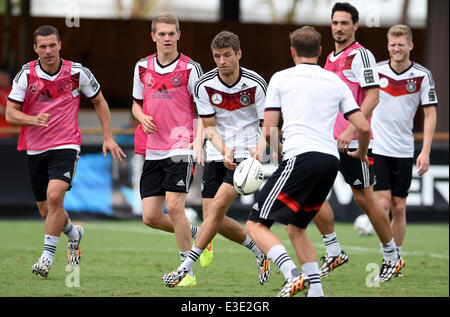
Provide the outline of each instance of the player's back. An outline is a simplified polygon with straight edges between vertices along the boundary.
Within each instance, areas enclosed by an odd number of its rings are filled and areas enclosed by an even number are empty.
[[[269,85],[266,101],[266,109],[273,107],[281,108],[283,119],[282,131],[285,140],[283,145],[284,159],[306,152],[317,151],[330,154],[338,157],[336,142],[333,137],[333,129],[337,115],[339,109],[345,114],[358,108],[347,86],[340,80],[338,76],[313,64],[301,64],[279,72],[273,76]]]

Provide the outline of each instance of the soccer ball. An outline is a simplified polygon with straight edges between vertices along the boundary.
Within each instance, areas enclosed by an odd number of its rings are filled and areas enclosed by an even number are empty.
[[[262,166],[260,162],[253,158],[247,158],[239,164],[234,172],[233,181],[234,186],[237,192],[242,195],[246,195],[251,194],[258,190],[263,180]]]
[[[357,217],[354,222],[354,228],[360,237],[361,236],[366,236],[375,234],[375,231],[370,221],[368,216],[366,214],[362,214]]]

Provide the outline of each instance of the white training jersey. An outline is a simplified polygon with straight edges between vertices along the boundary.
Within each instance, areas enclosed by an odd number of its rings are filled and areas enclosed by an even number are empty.
[[[281,111],[283,122],[282,130],[283,138],[283,160],[311,151],[320,152],[332,155],[339,159],[337,143],[333,136],[333,129],[339,109],[346,116],[360,110],[348,86],[335,74],[325,70],[316,64],[299,64],[293,67],[275,73],[269,83],[266,99],[265,111]]]
[[[196,84],[195,89],[195,101],[198,113],[200,117],[215,117],[215,126],[228,148],[234,148],[234,158],[245,158],[250,155],[246,147],[256,148],[257,143],[260,132],[260,121],[264,119],[264,105],[267,88],[267,84],[265,80],[255,72],[242,67],[241,66],[239,79],[233,85],[229,85],[221,81],[217,67],[210,71],[200,78]],[[222,155],[209,140],[206,143],[206,161],[224,160]]]
[[[414,157],[414,140],[413,129],[414,117],[419,105],[426,106],[436,106],[438,102],[435,90],[435,86],[431,72],[427,69],[419,64],[413,62],[411,66],[401,73],[397,73],[392,69],[388,60],[379,63],[377,68],[380,76],[380,101],[373,113],[372,122],[372,127],[374,135],[374,140],[373,153],[386,156],[401,158],[410,158]]]
[[[73,91],[74,98],[78,96],[80,92],[88,98],[91,99],[97,96],[100,91],[100,85],[90,70],[79,63],[72,62],[71,75],[75,75],[79,73],[79,88]],[[30,75],[30,67],[28,63],[23,65],[21,69],[14,78],[11,92],[7,98],[13,102],[21,104],[24,102],[28,88],[28,79]],[[36,63],[35,69],[38,77],[50,81],[55,80],[61,72],[63,63],[60,63],[61,67],[56,73],[52,74],[46,73],[41,67],[39,59]],[[67,149],[74,149],[80,152],[80,146],[75,144],[73,145],[67,144],[69,145],[64,145],[42,151],[27,150],[27,154],[32,155],[39,154],[48,150]]]
[[[136,63],[134,71],[132,96],[135,101],[143,101],[144,84],[142,82],[139,75],[139,67],[147,68],[147,57],[141,59]],[[193,155],[193,150],[184,148],[185,149],[165,150],[154,150],[146,149],[146,160],[157,160],[166,158],[177,155]],[[203,74],[200,64],[190,59],[187,66],[187,69],[191,69],[187,88],[192,97],[194,95],[194,87],[196,82]],[[161,65],[158,61],[156,53],[155,55],[154,65],[155,71],[159,74],[167,74],[173,72],[176,67],[180,57],[181,57],[181,52],[174,61],[167,65]]]

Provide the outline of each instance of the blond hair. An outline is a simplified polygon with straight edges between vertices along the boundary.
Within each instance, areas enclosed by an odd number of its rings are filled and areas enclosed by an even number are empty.
[[[410,28],[406,25],[400,24],[399,24],[392,26],[388,31],[387,35],[388,39],[390,36],[393,37],[406,36],[408,41],[408,42],[412,42],[413,38],[412,32]]]
[[[180,29],[179,22],[177,18],[174,14],[167,12],[158,15],[153,18],[151,26],[151,31],[156,34],[156,24],[160,23],[171,24],[175,25],[177,33],[178,31],[179,33]]]

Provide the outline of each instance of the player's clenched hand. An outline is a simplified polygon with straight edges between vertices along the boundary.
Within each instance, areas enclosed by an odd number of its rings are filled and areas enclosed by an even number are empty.
[[[140,121],[144,132],[148,134],[152,134],[156,132],[157,130],[157,128],[153,121],[153,119],[152,117],[148,115],[143,115]]]
[[[126,156],[120,147],[112,138],[104,139],[104,140],[102,148],[103,154],[105,156],[107,155],[107,151],[110,151],[113,159],[116,162],[118,160],[122,161],[122,158],[126,158]]]
[[[35,117],[35,121],[33,125],[39,127],[48,127],[48,123],[50,118],[50,114],[46,113],[40,113],[36,116]]]

